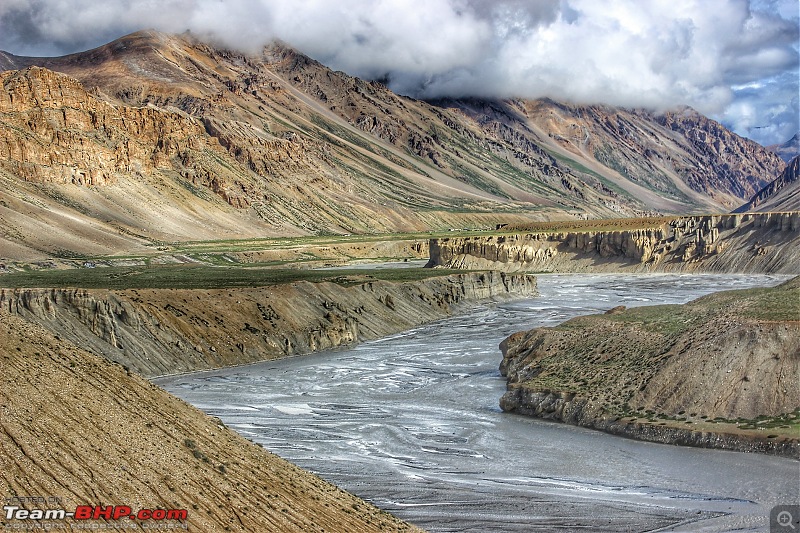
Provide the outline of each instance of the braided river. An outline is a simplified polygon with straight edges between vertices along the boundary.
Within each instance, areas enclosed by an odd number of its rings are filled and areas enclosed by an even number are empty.
[[[768,531],[770,509],[777,504],[800,504],[800,461],[755,454],[672,446],[629,440],[594,431],[502,412],[497,404],[505,389],[505,381],[498,373],[500,341],[515,331],[556,324],[575,316],[601,312],[618,305],[633,306],[684,302],[714,291],[778,284],[786,277],[757,275],[538,275],[540,298],[483,304],[457,316],[386,338],[349,348],[245,366],[157,379],[156,383],[278,455],[408,521],[431,531]]]

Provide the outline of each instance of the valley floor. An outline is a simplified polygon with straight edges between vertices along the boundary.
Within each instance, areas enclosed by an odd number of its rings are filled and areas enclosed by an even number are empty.
[[[76,505],[115,502],[130,506],[187,509],[191,526],[203,531],[321,528],[325,530],[411,530],[410,526],[266,453],[209,418],[138,377],[220,367],[321,350],[386,335],[440,318],[485,298],[533,297],[537,288],[531,275],[494,272],[457,272],[434,269],[315,270],[285,266],[328,267],[360,261],[415,260],[428,253],[428,243],[420,234],[394,240],[361,236],[305,239],[290,242],[236,241],[186,244],[145,257],[97,257],[41,264],[6,263],[0,281],[0,345],[4,346],[2,468],[6,497],[54,494]],[[638,311],[608,315],[609,331],[591,358],[574,362],[577,367],[601,364],[591,379],[606,379],[603,398],[587,398],[589,408],[614,406],[608,410],[581,409],[594,421],[613,419],[616,428],[639,428],[616,432],[646,438],[645,432],[667,435],[662,441],[725,447],[732,441],[767,442],[744,449],[797,455],[797,382],[780,383],[787,390],[775,406],[766,400],[773,390],[763,385],[775,369],[766,353],[756,375],[739,365],[732,376],[715,363],[701,370],[718,381],[714,386],[729,390],[728,378],[762,385],[764,411],[743,414],[739,411],[750,399],[726,400],[729,411],[710,409],[694,396],[688,406],[664,405],[662,397],[681,398],[675,376],[695,375],[697,369],[680,367],[654,374],[650,390],[627,383],[631,398],[613,398],[616,366],[604,364],[615,345],[641,333],[677,335],[676,314],[663,319]],[[748,309],[754,316],[692,314],[686,321],[703,325],[701,338],[682,339],[688,355],[691,343],[715,344],[720,331],[736,331],[736,349],[725,344],[737,358],[760,344],[765,329],[777,348],[781,376],[798,376],[797,361],[779,354],[798,354],[797,319],[770,315],[771,310],[798,317],[796,287],[790,284],[780,299],[772,293],[752,297],[743,308],[741,302],[712,300],[703,308]],[[504,400],[504,408],[540,415],[520,391],[553,393],[566,400],[583,399],[573,386],[593,388],[582,376],[535,371],[542,377],[557,375],[572,381],[525,388],[530,372],[523,363],[504,363],[515,384]],[[703,435],[702,442],[681,441],[666,430],[690,424]],[[656,371],[686,359],[657,357]],[[518,346],[506,356],[531,354]],[[575,322],[562,326],[575,334]],[[556,342],[559,353],[571,347]]]

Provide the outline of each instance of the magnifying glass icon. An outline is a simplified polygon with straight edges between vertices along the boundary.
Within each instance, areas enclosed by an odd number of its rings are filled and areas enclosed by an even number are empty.
[[[788,527],[794,530],[796,529],[793,523],[793,518],[790,512],[786,511],[783,511],[777,514],[777,520],[778,524],[782,527]]]

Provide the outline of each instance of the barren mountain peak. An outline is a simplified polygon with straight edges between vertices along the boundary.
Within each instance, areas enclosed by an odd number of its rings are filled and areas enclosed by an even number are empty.
[[[785,161],[788,162],[799,155],[800,155],[800,131],[787,141],[781,144],[769,146],[768,149],[774,152]]]

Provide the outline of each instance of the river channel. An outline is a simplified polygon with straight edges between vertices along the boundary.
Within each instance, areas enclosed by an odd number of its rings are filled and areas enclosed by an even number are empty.
[[[489,303],[462,315],[352,348],[227,369],[158,379],[156,383],[208,413],[218,416],[230,427],[273,452],[396,515],[431,531],[730,531],[768,531],[770,507],[800,501],[800,461],[761,455],[643,443],[571,426],[503,413],[497,405],[506,385],[499,373],[499,342],[514,331],[555,324],[578,315],[601,312],[617,305],[631,306],[684,302],[714,291],[776,284],[786,278],[754,275],[538,275],[540,298],[501,303]]]

